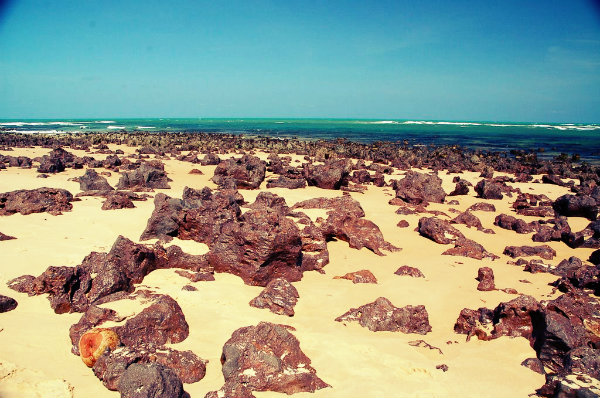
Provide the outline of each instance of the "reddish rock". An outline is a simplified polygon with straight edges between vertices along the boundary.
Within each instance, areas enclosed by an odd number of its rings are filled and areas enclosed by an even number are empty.
[[[169,189],[169,180],[165,171],[148,163],[142,163],[138,168],[132,171],[122,173],[121,177],[116,187],[118,189],[131,189],[137,192],[140,188],[163,189]]]
[[[499,214],[495,219],[494,224],[501,228],[514,231],[521,234],[526,234],[534,231],[535,229],[533,226],[520,219],[518,219],[512,216],[504,214]]]
[[[373,302],[352,309],[335,319],[337,322],[358,321],[360,325],[367,328],[372,331],[391,331],[396,332],[426,334],[431,331],[431,327],[429,323],[428,314],[423,305],[414,306],[396,307],[386,298],[380,297]]]
[[[305,164],[303,173],[309,186],[316,186],[325,189],[340,189],[341,186],[349,184],[348,183],[349,174],[352,169],[352,162],[348,159],[336,159],[338,160],[328,161],[322,165]]]
[[[454,189],[450,194],[449,192],[449,196],[468,195],[469,191],[469,187],[473,185],[469,182],[469,181],[461,179],[459,179],[456,183],[456,185]]]
[[[103,383],[110,390],[117,390],[119,385],[120,380],[127,368],[131,365],[137,363],[142,363],[146,364],[157,363],[170,369],[180,378],[183,383],[194,383],[204,378],[206,371],[206,365],[207,361],[199,357],[191,351],[179,351],[171,348],[144,343],[133,347],[127,346],[123,346],[111,351],[98,359],[93,368],[94,373]]]
[[[11,240],[17,239],[15,238],[17,237],[10,236],[5,234],[1,232],[0,233],[0,241]]]
[[[456,224],[462,224],[467,226],[470,228],[474,227],[475,228],[486,233],[493,233],[493,231],[486,229],[484,229],[480,220],[477,216],[473,215],[470,211],[466,211],[461,213],[456,217],[449,222]]]
[[[405,228],[409,227],[409,223],[405,220],[400,220],[397,225],[400,228]]]
[[[111,210],[129,208],[136,208],[132,201],[127,194],[119,192],[114,192],[107,195],[106,199],[102,206],[102,210]]]
[[[56,173],[64,171],[66,167],[67,167],[82,168],[78,166],[74,167],[75,163],[76,157],[72,154],[61,148],[57,148],[52,150],[49,154],[39,158],[34,159],[38,160],[40,164],[37,170],[40,173]]]
[[[84,313],[78,322],[72,325],[69,330],[69,335],[72,345],[71,352],[76,355],[80,355],[80,350],[79,343],[81,338],[86,332],[95,328],[105,322],[110,321],[120,321],[122,320],[113,309],[102,308],[92,304]]]
[[[503,254],[507,255],[513,258],[519,257],[538,256],[542,258],[547,260],[551,260],[556,254],[555,250],[550,247],[551,246],[543,245],[541,246],[509,246],[505,247]]]
[[[2,313],[14,310],[18,305],[17,301],[14,299],[10,297],[2,295],[0,295],[0,313]]]
[[[550,273],[561,277],[562,278],[552,284],[558,287],[562,291],[569,291],[574,288],[579,289],[592,289],[596,291],[600,291],[600,270],[598,267],[585,265],[579,258],[573,256],[562,261],[555,267],[549,270]]]
[[[441,180],[437,175],[429,174],[425,174],[413,171],[408,171],[403,179],[396,182],[394,188],[396,192],[396,197],[400,198],[408,203],[419,204],[428,202],[443,203],[445,198],[446,194],[442,187]]]
[[[229,187],[233,187],[237,189],[258,189],[265,177],[266,169],[266,163],[255,156],[245,155],[238,159],[228,159],[220,162],[216,168],[212,180],[216,184],[221,188]]]
[[[291,178],[281,175],[274,179],[268,179],[266,187],[269,188],[278,188],[297,189],[304,188],[307,184],[306,179],[302,178]]]
[[[203,175],[204,173],[200,170],[195,168],[191,170],[190,170],[188,174],[199,175]]]
[[[537,358],[526,358],[521,364],[521,365],[530,369],[535,372],[543,375],[545,372],[543,365],[543,363]]]
[[[354,283],[366,283],[377,284],[377,280],[375,276],[368,270],[361,270],[354,272],[348,273],[342,276],[336,276],[332,279],[345,279],[350,280]]]
[[[443,244],[456,243],[457,241],[465,239],[464,235],[450,224],[450,222],[434,217],[423,217],[419,220],[418,231],[421,235],[430,239],[439,244]]]
[[[398,268],[399,269],[394,272],[394,274],[399,275],[406,275],[417,278],[425,278],[424,274],[417,268],[405,265]]]
[[[582,247],[585,248],[600,248],[600,219],[589,224],[583,230],[573,233],[572,232],[561,234],[562,239],[569,247],[574,248]]]
[[[502,189],[501,185],[490,180],[484,180],[479,181],[475,187],[475,190],[479,197],[486,199],[492,199],[499,200],[503,198]]]
[[[135,363],[128,367],[124,372],[119,382],[118,389],[122,398],[182,398],[186,396],[181,381],[172,370],[157,363],[144,364],[140,363]]]
[[[537,228],[537,233],[532,236],[532,241],[538,242],[559,241],[563,239],[569,243],[570,238],[571,230],[566,217],[562,216],[557,216],[554,220],[550,220],[549,223],[554,224],[553,226],[545,225],[540,225],[538,229]]]
[[[215,278],[213,273],[208,271],[194,272],[185,271],[181,270],[178,270],[174,272],[178,274],[181,276],[188,278],[191,282],[208,281],[215,281]]]
[[[51,188],[44,187],[30,190],[18,190],[4,193],[0,193],[0,216],[11,215],[17,213],[25,215],[33,213],[48,212],[53,215],[59,215],[66,211],[70,211],[72,208],[73,195],[65,189]]]
[[[200,164],[203,166],[212,165],[218,165],[221,161],[221,160],[218,155],[217,155],[213,153],[208,153],[200,160]]]
[[[490,291],[495,290],[494,278],[494,274],[492,269],[488,267],[481,267],[478,271],[478,275],[476,279],[479,283],[476,290],[483,291]]]
[[[272,312],[279,315],[294,316],[294,306],[296,305],[299,295],[295,287],[286,280],[282,278],[278,278],[270,281],[262,292],[256,297],[249,302],[250,306],[258,308],[267,308]]]
[[[281,214],[286,215],[290,212],[290,210],[284,198],[273,193],[269,192],[262,192],[257,195],[255,202],[247,206],[252,209],[271,209],[281,213]]]
[[[442,255],[447,255],[468,257],[480,260],[484,258],[489,258],[493,260],[500,258],[498,256],[485,250],[483,246],[476,242],[472,240],[464,238],[459,240],[455,243],[455,247],[449,249],[442,253]]]
[[[86,170],[86,173],[82,176],[77,179],[80,185],[80,190],[83,191],[97,190],[98,191],[111,191],[115,189],[110,185],[106,179],[98,174],[94,169],[91,168]]]
[[[483,202],[479,202],[470,206],[467,210],[468,211],[481,211],[492,212],[496,212],[496,209],[494,205],[490,203]]]
[[[96,363],[97,359],[101,356],[108,350],[114,350],[119,344],[119,339],[115,332],[109,329],[101,328],[87,330],[80,338],[78,344],[81,359],[88,367],[92,367]]]
[[[271,391],[289,394],[300,392],[312,392],[329,386],[317,377],[315,369],[310,366],[311,361],[301,350],[298,340],[283,326],[265,322],[261,322],[256,326],[244,327],[236,330],[224,346],[221,358],[222,368],[225,384],[218,392],[210,392],[206,397],[220,397],[224,396],[243,397],[252,396],[251,391]]]

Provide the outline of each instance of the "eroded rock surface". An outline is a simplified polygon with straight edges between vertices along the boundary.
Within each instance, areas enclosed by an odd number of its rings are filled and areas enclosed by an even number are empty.
[[[0,216],[11,215],[17,213],[24,215],[35,213],[48,212],[53,215],[59,215],[66,211],[70,211],[72,208],[73,195],[68,191],[64,189],[44,187],[30,190],[18,190],[4,193],[0,193]]]
[[[257,157],[249,155],[245,155],[237,159],[229,159],[221,161],[216,167],[212,181],[221,188],[250,189],[257,189],[264,180],[266,171],[266,162],[261,160]]]
[[[278,278],[270,281],[262,292],[256,297],[250,301],[250,305],[257,308],[267,308],[273,313],[281,315],[294,316],[294,306],[296,305],[299,295],[295,287],[286,280],[282,278]]]
[[[348,273],[342,276],[336,276],[332,279],[346,279],[351,281],[356,284],[357,283],[369,283],[376,284],[377,280],[370,270],[360,270],[354,272]]]
[[[443,203],[445,198],[446,194],[441,185],[442,181],[437,175],[429,174],[425,174],[413,171],[408,171],[403,179],[396,182],[394,187],[396,192],[396,197],[400,198],[409,203],[418,204],[430,202]]]

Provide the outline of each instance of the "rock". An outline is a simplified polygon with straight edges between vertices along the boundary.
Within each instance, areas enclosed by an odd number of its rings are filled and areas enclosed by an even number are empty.
[[[91,168],[86,170],[86,173],[82,176],[78,178],[80,186],[80,190],[83,191],[97,190],[98,191],[111,191],[115,189],[110,185],[106,179],[98,174],[94,169]]]
[[[426,334],[431,331],[431,327],[429,323],[427,311],[423,305],[413,306],[407,306],[400,308],[394,306],[387,298],[380,297],[373,302],[366,304],[357,308],[353,308],[344,314],[335,319],[337,322],[358,321],[360,325],[367,328],[372,331],[391,331],[396,332]]]
[[[2,295],[0,295],[0,313],[2,313],[14,310],[18,305],[17,301],[14,299],[10,297]]]
[[[213,153],[208,153],[200,160],[200,164],[203,166],[212,165],[218,165],[221,161],[221,160],[218,155],[217,155]]]
[[[309,186],[316,186],[323,189],[340,189],[341,186],[349,184],[348,183],[349,174],[352,169],[352,162],[348,159],[337,159],[339,160],[328,161],[322,165],[305,164],[303,173]]]
[[[600,265],[600,249],[598,249],[591,253],[589,260],[592,264],[596,265]]]
[[[375,276],[368,270],[362,270],[354,272],[348,273],[343,276],[336,276],[332,279],[344,279],[351,280],[354,284],[359,283],[368,283],[377,284],[377,280]]]
[[[476,279],[479,283],[476,290],[483,291],[490,291],[495,290],[494,278],[494,274],[492,269],[488,267],[481,267],[478,271],[478,275]]]
[[[443,203],[445,198],[446,194],[442,187],[441,180],[437,175],[427,174],[411,171],[409,169],[404,178],[396,182],[395,185],[396,197],[400,198],[408,203],[417,204],[428,202]]]
[[[548,221],[553,224],[555,224],[551,227],[545,224],[540,226],[537,233],[532,236],[532,240],[537,242],[560,241],[564,236],[566,240],[570,239],[568,237],[571,233],[571,229],[569,225],[566,217],[562,216],[558,216],[552,220]]]
[[[59,215],[66,211],[70,211],[72,207],[73,196],[70,192],[64,189],[44,187],[30,190],[18,190],[4,193],[0,193],[0,216],[18,213],[25,215],[33,213],[48,212],[53,215]]]
[[[469,186],[473,186],[472,185],[469,181],[461,179],[459,179],[459,180],[456,184],[455,188],[450,194],[449,192],[449,196],[468,195],[469,191]]]
[[[229,187],[229,181],[232,181],[234,187],[238,189],[258,189],[265,177],[267,163],[254,156],[245,155],[238,159],[228,159],[220,162],[216,168],[212,180],[216,184],[221,188]]]
[[[92,304],[85,312],[77,323],[71,325],[69,332],[69,336],[72,344],[71,351],[73,354],[81,356],[80,345],[81,337],[89,331],[94,329],[103,323],[109,321],[120,321],[122,320],[114,310],[107,308],[102,308]]]
[[[600,219],[589,224],[583,230],[573,233],[569,231],[568,233],[565,227],[561,232],[561,238],[569,247],[574,248],[582,247],[587,248],[600,248]],[[566,232],[563,234],[562,232]]]
[[[584,196],[564,195],[556,199],[552,205],[553,208],[558,215],[562,215],[568,217],[584,217],[593,220],[597,220],[598,210],[598,206],[595,199],[590,196],[582,195]]]
[[[268,179],[266,187],[269,188],[278,188],[297,189],[304,188],[307,184],[306,179],[302,178],[291,178],[284,176],[280,175],[275,179]]]
[[[80,339],[78,345],[81,359],[88,367],[92,367],[96,362],[98,358],[108,350],[114,350],[119,344],[119,340],[117,334],[109,329],[99,328],[90,330],[83,334]]]
[[[135,170],[122,173],[121,177],[116,187],[118,189],[130,189],[136,191],[141,189],[139,188],[164,189],[169,189],[169,180],[165,171],[159,168],[154,167],[147,163],[143,163]]]
[[[564,183],[559,176],[555,175],[543,175],[542,178],[542,183],[557,185],[562,186],[568,186],[568,184]]]
[[[495,219],[494,224],[501,228],[514,231],[521,234],[526,234],[534,231],[535,229],[533,226],[520,219],[518,219],[512,216],[504,214],[499,214]]]
[[[494,232],[490,230],[484,229],[480,220],[477,216],[473,215],[470,211],[466,211],[461,213],[451,221],[451,223],[467,225],[469,228],[473,227],[478,230],[483,231],[487,233],[486,231]]]
[[[406,275],[417,278],[425,278],[424,274],[417,268],[412,267],[405,265],[398,268],[399,269],[394,272],[394,274],[399,275]]]
[[[225,383],[219,392],[210,392],[207,397],[223,397],[225,393],[232,394],[226,396],[243,397],[251,396],[251,391],[271,391],[289,394],[300,392],[312,392],[329,386],[317,377],[315,369],[310,366],[311,361],[301,350],[298,340],[283,326],[265,322],[261,322],[256,326],[250,326],[237,329],[229,340],[225,343],[221,357],[222,369]]]
[[[486,199],[490,199],[499,200],[503,198],[502,187],[497,183],[485,179],[480,181],[479,181],[475,187],[475,190],[479,197]]]
[[[467,210],[468,211],[481,211],[492,212],[496,212],[496,209],[494,205],[490,203],[483,202],[479,202],[470,206]]]
[[[547,245],[543,245],[539,246],[509,246],[505,247],[503,254],[507,255],[513,258],[519,257],[538,256],[542,258],[547,260],[551,260],[556,254],[554,249]]]
[[[296,305],[299,295],[295,287],[286,280],[282,278],[278,278],[270,281],[262,292],[256,297],[249,302],[250,306],[258,308],[267,308],[272,312],[279,315],[294,316],[294,306]]]
[[[10,236],[5,234],[1,232],[0,233],[0,241],[11,240],[17,239],[15,238],[17,237]]]
[[[157,363],[144,364],[136,363],[129,366],[125,371],[119,382],[118,389],[122,398],[183,398],[184,392],[181,380],[177,376],[171,369]]]
[[[114,192],[107,195],[106,199],[102,206],[101,210],[111,210],[129,208],[136,208],[132,201],[127,194],[119,192]]]
[[[397,224],[398,227],[401,228],[405,228],[409,227],[409,223],[405,220],[400,220]]]
[[[206,271],[196,272],[193,273],[191,272],[180,270],[178,270],[174,272],[178,274],[181,276],[188,278],[191,282],[208,281],[215,281],[214,273]]]
[[[579,258],[573,256],[562,261],[555,267],[549,270],[550,273],[560,276],[562,278],[554,283],[562,292],[561,286],[566,285],[566,290],[570,290],[571,287],[579,289],[593,289],[597,291],[600,290],[600,269],[597,267],[584,265]]]
[[[265,192],[263,191],[257,195],[255,202],[248,206],[249,208],[254,209],[271,209],[277,211],[283,215],[287,215],[290,211],[284,198],[270,192]]]
[[[144,343],[134,346],[122,346],[110,351],[98,359],[93,368],[94,373],[109,390],[117,390],[119,385],[120,380],[127,368],[131,365],[136,363],[149,364],[156,363],[172,370],[183,383],[194,383],[203,379],[206,373],[206,367],[207,361],[202,359],[191,351],[180,351],[167,347]]]
[[[464,238],[459,240],[455,243],[455,247],[449,249],[442,253],[442,255],[447,255],[468,257],[480,260],[484,258],[489,258],[493,260],[500,258],[498,256],[485,250],[483,246],[474,241],[469,239]]]
[[[189,333],[189,326],[181,309],[177,302],[169,296],[165,295],[160,295],[155,299],[154,303],[132,318],[128,319],[123,326],[119,326],[112,328],[117,334],[122,344],[129,346],[134,346],[143,343],[148,343],[159,345],[178,343],[186,339]]]
[[[195,168],[191,170],[187,173],[190,174],[197,175],[201,175],[205,174],[200,170]]]
[[[543,375],[545,372],[542,362],[537,358],[526,358],[521,364],[521,365],[530,369],[535,372]]]
[[[460,240],[464,240],[465,239],[464,235],[447,221],[434,217],[423,217],[419,219],[418,231],[421,235],[430,239],[439,244],[443,244],[456,243]]]

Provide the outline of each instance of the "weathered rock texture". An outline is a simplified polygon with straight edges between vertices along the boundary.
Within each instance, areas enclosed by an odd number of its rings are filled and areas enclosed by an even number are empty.
[[[262,292],[256,297],[250,301],[250,305],[257,308],[267,308],[273,313],[281,315],[294,316],[294,307],[297,302],[299,295],[295,287],[286,280],[282,278],[278,278],[270,281]]]
[[[267,163],[254,156],[249,155],[245,155],[237,159],[228,159],[220,162],[216,168],[212,180],[216,184],[221,188],[248,189],[258,189],[265,177]]]
[[[372,302],[355,309],[352,309],[335,319],[337,322],[354,321],[358,321],[360,325],[367,328],[372,331],[388,331],[410,333],[426,334],[431,331],[431,327],[429,323],[427,311],[423,305],[414,306],[396,307],[386,298],[381,297]]]
[[[25,215],[36,213],[47,212],[53,215],[59,215],[66,211],[70,211],[72,208],[73,195],[65,189],[49,188],[44,187],[30,190],[18,190],[4,193],[0,193],[0,216],[10,215],[18,213]]]
[[[403,179],[396,182],[394,187],[396,192],[396,197],[400,198],[409,203],[418,204],[430,202],[443,203],[445,198],[446,194],[441,185],[442,180],[437,175],[429,174],[425,174],[413,171],[408,171]]]
[[[342,276],[336,276],[332,279],[345,279],[350,280],[354,283],[367,283],[376,284],[377,280],[370,270],[360,270],[354,272],[348,273]]]

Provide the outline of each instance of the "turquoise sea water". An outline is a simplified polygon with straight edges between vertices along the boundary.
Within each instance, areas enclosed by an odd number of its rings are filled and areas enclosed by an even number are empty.
[[[39,120],[0,120],[0,127],[7,131],[30,133],[41,132],[103,132],[107,131],[184,132],[206,132],[236,134],[250,136],[261,135],[274,137],[297,138],[310,140],[343,138],[353,141],[367,143],[378,141],[407,141],[411,144],[459,145],[472,149],[499,151],[542,149],[538,156],[542,158],[550,158],[563,153],[580,155],[582,160],[596,163],[600,163],[600,124],[571,124],[447,121],[395,120],[292,119],[166,119],[155,118],[151,119],[107,119],[103,120],[85,119]]]

